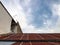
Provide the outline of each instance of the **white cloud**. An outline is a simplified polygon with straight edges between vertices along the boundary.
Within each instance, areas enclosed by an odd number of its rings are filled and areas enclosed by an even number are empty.
[[[26,6],[27,5],[28,6],[30,1],[32,0],[24,0]]]
[[[53,14],[56,15],[60,16],[60,4],[53,4],[52,7]]]
[[[54,28],[54,32],[59,33],[60,33],[60,4],[53,4],[52,6],[52,10],[54,17],[55,15],[59,16],[55,27]]]
[[[22,8],[22,4],[21,6],[19,0],[16,1],[16,0],[11,1],[13,0],[9,1],[9,4],[6,4],[4,0],[3,2],[8,10],[14,18],[18,21],[19,21],[21,27],[23,32],[26,33],[53,33],[57,31],[55,29],[51,29],[48,27],[45,27],[48,29],[43,28],[45,29],[38,29],[33,26],[34,25],[30,25],[27,23],[31,20],[32,22],[32,20],[31,16],[32,17],[31,11],[32,11],[30,6],[29,8],[30,2],[32,0],[22,0],[24,1],[23,3],[23,5],[25,1],[25,4],[27,6],[28,10],[29,11],[25,12],[23,6]],[[52,9],[53,15],[57,15],[57,13],[60,17],[60,5],[56,4],[54,4],[53,6],[52,4]],[[59,25],[60,24],[60,23],[59,23],[60,22],[60,21],[59,20],[60,20],[60,19],[57,21],[59,21],[57,25]],[[49,23],[51,22],[47,21],[49,24],[48,26],[51,24]],[[12,4],[13,4],[13,5],[12,6]],[[46,24],[46,23],[45,22],[45,24]]]

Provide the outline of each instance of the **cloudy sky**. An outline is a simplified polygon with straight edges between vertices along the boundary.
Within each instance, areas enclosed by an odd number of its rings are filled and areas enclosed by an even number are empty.
[[[21,28],[24,34],[25,33],[60,33],[60,0],[1,0],[4,5],[13,18],[20,23]]]

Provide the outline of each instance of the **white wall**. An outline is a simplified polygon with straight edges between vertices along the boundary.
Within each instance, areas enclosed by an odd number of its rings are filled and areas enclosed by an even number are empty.
[[[10,27],[12,19],[11,18],[4,8],[3,8],[1,4],[0,5],[0,34],[9,33],[10,31]]]

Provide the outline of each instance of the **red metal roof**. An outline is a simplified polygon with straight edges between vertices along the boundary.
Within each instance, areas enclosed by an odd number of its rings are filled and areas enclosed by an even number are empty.
[[[4,37],[4,35],[0,35],[0,40],[47,40],[52,39],[50,40],[57,39],[59,40],[60,38],[60,34],[8,34],[7,36],[7,33]],[[15,42],[17,43],[13,43],[12,45],[60,45],[60,42]]]
[[[4,35],[0,35],[0,40],[42,40],[55,39],[60,39],[60,34],[22,34],[18,33],[20,34],[10,34],[6,35],[8,34]]]
[[[17,43],[13,43],[12,45],[60,45],[60,42],[15,42]]]

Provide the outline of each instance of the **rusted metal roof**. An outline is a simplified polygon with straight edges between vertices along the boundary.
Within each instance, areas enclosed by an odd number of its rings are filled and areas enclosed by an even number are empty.
[[[60,42],[17,42],[12,44],[10,45],[60,45]]]
[[[19,32],[18,34],[10,34],[8,35],[7,34],[4,36],[4,35],[2,35],[0,36],[0,40],[10,40],[13,41],[13,40],[19,41],[19,40],[25,40],[26,41],[27,40],[27,42],[24,42],[24,41],[21,42],[15,42],[15,43],[13,43],[12,45],[59,45],[60,44],[60,42],[49,42],[49,41],[46,42],[43,42],[43,41],[42,42],[40,41],[39,43],[38,40],[60,40],[60,34],[20,34]],[[32,41],[29,41],[29,40],[32,40]],[[34,41],[33,40],[34,40]],[[36,41],[37,40],[37,41]],[[36,41],[36,42],[35,41]]]

